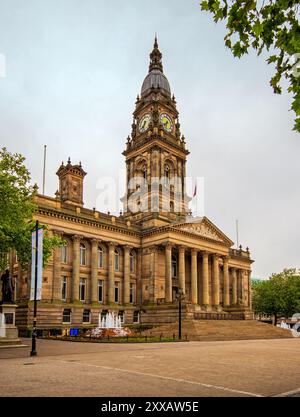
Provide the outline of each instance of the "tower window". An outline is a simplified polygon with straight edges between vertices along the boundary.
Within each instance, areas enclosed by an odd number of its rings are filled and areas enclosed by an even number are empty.
[[[170,211],[173,212],[174,212],[174,203],[172,200],[170,203]]]
[[[147,169],[146,165],[144,165],[142,170],[143,172],[143,178],[146,179],[147,179]]]
[[[168,165],[165,165],[164,174],[166,181],[169,181],[170,177],[170,169]]]
[[[80,264],[81,266],[85,266],[86,264],[86,248],[84,244],[80,244]]]

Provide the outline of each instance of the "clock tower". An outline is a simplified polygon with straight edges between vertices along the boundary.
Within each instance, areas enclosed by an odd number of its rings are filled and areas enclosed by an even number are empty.
[[[177,110],[175,97],[171,94],[171,90],[168,80],[163,72],[162,55],[158,47],[157,38],[155,37],[154,47],[150,55],[149,71],[142,85],[141,95],[137,97],[134,111],[131,136],[127,138],[126,149],[123,153],[126,158],[126,169],[127,175],[126,194],[123,199],[125,216],[145,228],[154,227],[173,222],[184,221],[188,213],[188,205],[189,199],[186,194],[186,158],[189,153],[186,147],[185,139],[180,132],[179,114]]]

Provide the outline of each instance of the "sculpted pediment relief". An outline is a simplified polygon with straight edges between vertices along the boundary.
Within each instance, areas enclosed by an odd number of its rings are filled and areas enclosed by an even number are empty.
[[[184,223],[174,226],[175,229],[177,229],[206,238],[211,239],[215,241],[231,245],[233,242],[215,226],[206,218],[201,219],[203,220],[197,220],[197,222]]]

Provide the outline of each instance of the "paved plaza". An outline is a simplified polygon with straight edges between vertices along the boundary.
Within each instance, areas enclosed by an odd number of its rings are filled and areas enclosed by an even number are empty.
[[[23,339],[23,343],[29,347],[0,349],[0,396],[110,396],[152,396],[162,397],[167,396],[177,397],[226,396],[300,396],[300,357],[299,353],[300,339],[232,341],[222,342],[199,342],[148,344],[110,344],[78,343],[44,340],[37,340],[38,357],[30,357],[30,339]]]

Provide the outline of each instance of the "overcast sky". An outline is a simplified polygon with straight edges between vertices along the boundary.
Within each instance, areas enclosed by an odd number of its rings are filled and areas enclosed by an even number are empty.
[[[59,185],[55,173],[61,162],[70,156],[73,163],[81,161],[88,174],[85,179],[85,206],[92,208],[97,204],[97,180],[104,176],[117,177],[119,168],[124,168],[124,158],[121,153],[124,149],[126,137],[130,133],[135,100],[148,70],[150,52],[156,31],[163,58],[164,70],[177,100],[182,131],[185,135],[190,154],[188,158],[188,174],[205,178],[205,215],[235,242],[235,220],[239,219],[239,238],[243,247],[249,246],[254,260],[252,276],[263,278],[286,267],[300,267],[300,174],[300,135],[292,132],[293,114],[290,110],[291,98],[287,95],[274,95],[268,83],[273,70],[265,62],[265,57],[257,58],[253,53],[239,61],[223,46],[224,26],[214,24],[210,15],[200,11],[199,0],[84,0],[0,0],[0,52],[6,61],[6,77],[0,77],[0,131],[1,145],[5,145],[10,151],[23,153],[34,182],[42,186],[43,145],[48,144],[46,194],[53,196]]]

